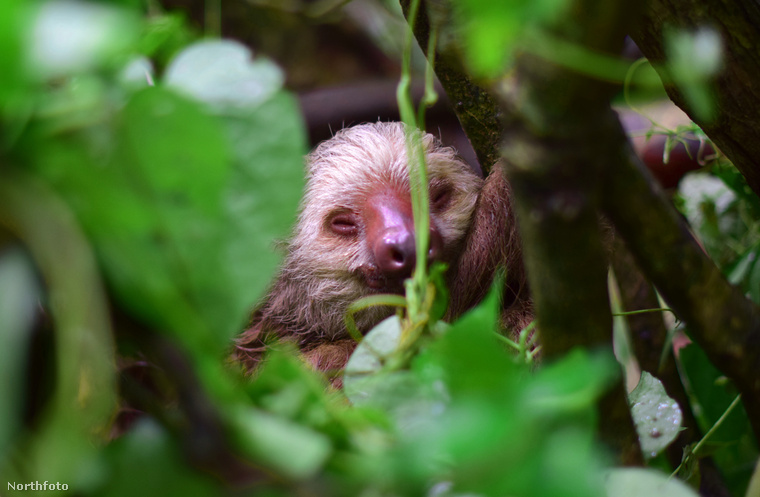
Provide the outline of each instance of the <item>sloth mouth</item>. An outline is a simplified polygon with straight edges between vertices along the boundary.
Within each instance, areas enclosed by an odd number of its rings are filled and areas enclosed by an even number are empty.
[[[404,295],[405,289],[402,281],[390,280],[381,273],[375,265],[365,265],[360,268],[359,272],[371,293],[376,294],[391,294]]]

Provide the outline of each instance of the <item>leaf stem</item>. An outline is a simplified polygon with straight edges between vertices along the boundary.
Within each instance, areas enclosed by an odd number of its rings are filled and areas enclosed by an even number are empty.
[[[710,429],[694,447],[690,455],[685,457],[679,465],[670,476],[671,479],[679,472],[684,464],[691,456],[695,456],[705,443],[722,424],[728,416],[738,404],[741,398],[741,394],[739,394]]]

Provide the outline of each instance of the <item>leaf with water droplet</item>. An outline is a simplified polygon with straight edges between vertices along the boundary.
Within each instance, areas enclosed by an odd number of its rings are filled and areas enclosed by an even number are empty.
[[[677,436],[681,428],[682,412],[676,401],[670,398],[659,380],[646,372],[642,372],[639,383],[629,396],[629,403],[638,434],[643,453],[647,458],[654,457],[671,443]]]

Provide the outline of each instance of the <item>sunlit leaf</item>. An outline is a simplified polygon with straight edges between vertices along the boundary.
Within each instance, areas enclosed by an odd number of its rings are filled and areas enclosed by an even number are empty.
[[[385,362],[396,352],[401,340],[401,323],[398,317],[394,315],[384,320],[367,333],[354,352],[345,367],[343,380],[344,384],[344,390],[348,398],[355,404],[361,405],[371,399],[375,389],[381,388],[385,378],[376,378],[377,373],[382,369]]]
[[[668,446],[677,437],[681,430],[682,414],[680,407],[675,401],[668,396],[661,382],[644,370],[636,388],[629,395],[632,416],[638,432],[640,445],[645,456],[649,458],[654,457]]]
[[[284,78],[279,68],[273,62],[259,58],[253,61],[250,50],[238,42],[218,40],[209,40],[192,45],[177,56],[167,69],[164,82],[199,100],[221,109],[240,108],[250,108],[270,98],[282,85]]]
[[[152,86],[154,82],[154,69],[150,60],[145,57],[137,57],[128,62],[122,69],[119,74],[119,79],[122,85],[134,90],[141,89],[148,86]]]
[[[615,468],[608,471],[605,476],[606,497],[697,497],[698,493],[681,481],[651,469],[637,468]]]
[[[92,69],[111,60],[116,55],[124,53],[135,43],[139,29],[139,22],[133,11],[98,3],[69,0],[58,0],[41,3],[35,18],[29,45],[29,68],[33,74],[45,78],[73,74]]]

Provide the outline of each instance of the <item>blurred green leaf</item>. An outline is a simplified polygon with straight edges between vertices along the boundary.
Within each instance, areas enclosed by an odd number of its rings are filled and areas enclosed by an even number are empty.
[[[760,256],[760,242],[757,242],[749,248],[732,264],[726,269],[728,281],[736,285],[740,285],[753,301],[757,303],[760,302],[760,264],[757,263]]]
[[[564,15],[568,6],[568,0],[540,0],[527,2],[519,0],[500,1],[496,0],[464,0],[455,4],[458,9],[457,18],[463,31],[463,43],[467,55],[465,60],[475,74],[487,77],[494,77],[505,70],[517,45],[523,41],[527,33],[543,25],[550,24]]]
[[[0,5],[0,51],[3,55],[0,59],[0,72],[3,76],[0,80],[0,112],[4,111],[8,101],[12,97],[18,97],[18,93],[23,91],[24,75],[22,48],[28,24],[28,4],[23,0],[4,0]]]
[[[388,413],[403,433],[411,432],[427,423],[435,411],[440,411],[446,395],[440,388],[436,389],[430,382],[431,377],[421,379],[415,372],[406,370],[388,370],[385,366],[398,352],[402,337],[401,322],[397,316],[391,316],[380,323],[367,333],[354,352],[346,366],[343,379],[345,395],[356,406],[372,406]]]
[[[125,55],[136,43],[140,25],[139,20],[133,11],[106,4],[71,0],[57,0],[39,3],[29,41],[29,69],[35,75],[43,79],[74,74],[93,69],[103,64],[112,63],[115,57]]]
[[[682,415],[680,407],[677,402],[669,397],[660,381],[644,370],[637,386],[629,395],[632,416],[636,426],[642,451],[645,457],[652,458],[665,449],[678,435],[681,429]]]
[[[109,446],[105,452],[105,462],[101,476],[100,487],[97,492],[92,494],[107,497],[124,497],[138,495],[154,496],[165,495],[180,495],[190,497],[200,497],[212,495],[222,495],[222,488],[208,476],[189,466],[186,462],[181,449],[163,428],[150,418],[142,418],[129,432]]]
[[[226,310],[225,267],[220,267],[223,230],[223,189],[229,180],[229,154],[227,144],[219,122],[205,114],[198,105],[161,88],[148,88],[136,94],[125,106],[113,162],[104,168],[93,165],[95,177],[87,176],[80,188],[90,193],[91,201],[83,208],[107,271],[124,301],[154,322],[177,333],[193,334],[193,328],[183,330],[190,307],[196,310],[210,323],[218,324],[222,330],[231,328],[233,316],[222,316]]]
[[[221,110],[237,109],[249,109],[272,97],[282,86],[284,78],[279,68],[270,61],[260,58],[253,60],[250,50],[239,42],[219,40],[209,40],[194,44],[182,52],[174,59],[166,70],[165,83],[178,89],[184,93]]]
[[[712,434],[705,444],[706,452],[700,451],[699,456],[711,455],[724,474],[725,480],[733,495],[743,495],[752,472],[754,462],[758,456],[758,448],[755,443],[745,410],[739,406],[731,412],[721,425]],[[690,393],[696,404],[693,408],[699,422],[702,433],[706,433],[718,420],[733,401],[737,394],[732,384],[710,363],[705,354],[697,345],[693,343],[679,351],[679,358],[690,389]]]
[[[606,497],[613,497],[697,497],[699,494],[678,479],[671,478],[655,470],[640,468],[614,468],[606,472],[605,479]]]
[[[723,45],[720,34],[714,28],[702,27],[692,32],[686,31],[670,31],[665,33],[665,48],[667,56],[667,67],[674,82],[683,93],[691,107],[699,119],[708,121],[712,119],[716,110],[712,85],[714,78],[722,68],[723,62]]]
[[[132,59],[122,68],[118,75],[119,81],[123,87],[136,91],[144,88],[148,86],[152,86],[155,80],[154,69],[150,60],[145,57],[141,56]]]
[[[258,410],[249,408],[234,412],[231,417],[236,429],[236,433],[243,438],[239,442],[255,460],[291,478],[302,479],[312,476],[323,467],[332,450],[331,440],[324,435],[304,426]]]
[[[437,354],[448,375],[447,384],[453,395],[480,396],[492,396],[496,392],[507,391],[513,387],[519,371],[501,347],[494,334],[498,329],[499,310],[498,291],[492,290],[480,304],[454,323],[441,340],[431,345],[433,352]],[[468,374],[458,374],[464,370]]]
[[[113,126],[102,150],[92,149],[92,134],[110,130],[86,128],[75,140],[50,140],[48,136],[39,135],[46,144],[38,160],[38,170],[66,194],[93,238],[100,257],[121,298],[140,315],[161,327],[180,333],[192,341],[202,323],[215,330],[219,346],[226,346],[226,339],[238,330],[250,308],[266,286],[280,256],[271,250],[274,238],[285,236],[293,220],[303,181],[302,158],[305,140],[303,126],[293,98],[281,92],[244,115],[211,117],[196,103],[157,86],[137,92],[124,107],[120,127]]]
[[[231,175],[224,194],[224,205],[227,221],[225,230],[226,238],[223,260],[229,275],[227,292],[233,316],[238,316],[234,326],[241,326],[254,302],[263,295],[282,256],[276,249],[275,243],[287,237],[294,223],[304,184],[303,157],[307,149],[306,131],[296,99],[289,93],[278,91],[272,98],[243,114],[221,114],[233,156]],[[228,333],[238,332],[239,328],[232,328]]]
[[[583,496],[599,495],[599,482],[596,478],[598,465],[592,435],[595,405],[599,395],[614,377],[614,357],[594,356],[578,351],[566,359],[532,374],[501,346],[493,335],[499,315],[496,293],[492,292],[486,300],[452,326],[413,362],[412,372],[429,391],[427,407],[415,398],[426,421],[412,424],[412,429],[404,430],[398,472],[408,478],[445,478],[451,482],[450,494],[470,493],[489,495]]]
[[[138,43],[138,52],[150,58],[161,67],[165,67],[173,57],[198,37],[188,25],[183,12],[177,11],[158,15],[153,15],[147,18],[143,27],[143,32]]]
[[[743,175],[730,163],[726,161],[718,161],[711,169],[712,173],[723,181],[737,196],[747,207],[753,219],[760,219],[760,199],[749,186]]]
[[[525,404],[537,415],[547,413],[556,416],[560,413],[571,415],[590,411],[596,401],[619,376],[619,367],[611,351],[599,351],[593,354],[579,348],[572,350],[560,361],[547,365],[537,372],[531,386],[532,392]]]

